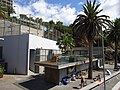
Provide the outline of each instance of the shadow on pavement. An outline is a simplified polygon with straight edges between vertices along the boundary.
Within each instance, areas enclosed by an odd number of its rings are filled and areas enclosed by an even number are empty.
[[[45,81],[44,75],[35,75],[37,76],[32,76],[27,79],[27,80],[19,82],[17,82],[14,84],[21,88],[25,90],[25,89],[32,90],[47,90],[55,86],[55,84],[51,83]]]
[[[81,87],[73,87],[73,89],[81,89]]]

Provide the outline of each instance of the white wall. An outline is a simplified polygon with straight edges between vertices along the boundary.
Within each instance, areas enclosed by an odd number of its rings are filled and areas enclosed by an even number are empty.
[[[16,35],[14,36],[5,36],[4,39],[3,53],[3,57],[8,64],[8,73],[12,73],[23,74],[27,74],[27,68],[28,64],[27,66],[28,62],[27,64],[28,60],[27,57],[28,53],[27,55],[28,47],[28,35]]]
[[[58,46],[56,45],[56,41],[51,40],[44,38],[33,35],[29,35],[29,49],[34,49],[38,48],[47,49],[54,49],[59,50]]]

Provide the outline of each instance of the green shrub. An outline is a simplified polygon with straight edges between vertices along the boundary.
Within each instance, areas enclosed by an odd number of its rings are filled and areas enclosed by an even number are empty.
[[[1,66],[0,67],[0,74],[3,74],[5,72],[5,68]]]

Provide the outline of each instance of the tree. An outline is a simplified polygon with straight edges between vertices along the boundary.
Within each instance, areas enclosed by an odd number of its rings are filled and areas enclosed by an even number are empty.
[[[35,21],[33,17],[31,15],[29,18],[29,22],[30,21],[34,22]]]
[[[63,22],[57,21],[54,28],[59,31],[63,33],[64,33],[63,28]]]
[[[118,46],[120,45],[118,45],[120,41],[120,18],[116,18],[114,22],[113,21],[113,26],[112,26],[110,31],[109,32],[109,36],[108,34],[107,38],[110,43],[115,43],[115,60],[114,69],[117,69],[117,61],[118,57],[117,59],[118,53]]]
[[[102,10],[98,10],[98,9],[100,5],[101,4],[96,4],[96,0],[93,1],[93,4],[92,2],[87,0],[86,4],[83,5],[83,13],[85,14],[79,14],[75,20],[73,24],[73,31],[74,29],[76,33],[79,33],[79,37],[83,39],[83,40],[87,40],[89,45],[89,63],[88,78],[91,79],[92,79],[92,73],[93,67],[92,63],[93,57],[93,42],[96,35],[97,34],[98,34],[102,31],[102,27],[106,28],[106,26],[108,26],[111,22],[112,21],[108,20],[109,17],[105,15],[99,15],[100,12],[104,10],[100,9]]]
[[[54,26],[54,28],[62,33],[71,33],[71,27],[63,25],[63,22],[59,21],[55,23],[57,24]]]
[[[72,49],[74,46],[74,40],[70,34],[68,33],[64,33],[57,41],[56,45],[59,45],[59,47],[62,51],[63,52],[66,54],[67,52],[67,50]]]
[[[6,14],[7,10],[4,4],[1,3],[1,0],[0,1],[0,19],[3,18],[1,19],[6,18],[7,18],[7,12]],[[3,5],[4,5],[4,6],[3,7]]]
[[[41,29],[40,25],[42,25],[42,18],[36,18],[35,21],[39,26],[40,30]]]
[[[4,3],[2,2],[4,1],[0,0],[0,18],[6,18],[10,17],[10,14],[15,13],[15,12],[12,6],[8,6]]]
[[[20,19],[27,20],[28,20],[28,19],[27,15],[23,14],[20,14]]]
[[[6,17],[6,13],[0,6],[0,18],[6,18],[7,16]]]
[[[12,6],[7,6],[7,12],[9,17],[11,16],[9,15],[15,13],[15,12]]]
[[[53,29],[55,25],[54,21],[52,19],[50,22],[49,20],[49,25],[50,29]]]
[[[39,18],[38,22],[42,25],[42,18]]]

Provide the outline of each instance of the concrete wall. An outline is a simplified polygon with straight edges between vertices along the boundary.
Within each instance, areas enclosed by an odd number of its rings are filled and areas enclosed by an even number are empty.
[[[44,35],[44,31],[42,30],[38,30],[30,27],[30,28],[27,26],[21,25],[21,34],[24,34],[29,33],[29,29],[30,30],[30,34],[37,35],[40,37],[43,37]]]
[[[27,55],[28,47],[28,35],[16,35],[14,36],[5,36],[4,38],[3,53],[3,57],[8,64],[8,68],[7,69],[8,73],[12,73],[23,74],[27,74],[27,70],[28,62],[27,64],[28,60],[27,57],[28,53]]]
[[[44,35],[44,30],[38,30],[34,28],[31,28],[30,26],[30,29],[29,26],[22,25],[12,22],[6,20],[4,21],[5,20],[0,20],[0,36],[4,36],[5,34],[5,36],[14,35],[27,34],[29,33],[29,29],[30,31],[30,34],[37,35],[41,37],[45,36]]]
[[[5,20],[4,22],[4,20],[0,20],[0,36],[4,36],[15,35],[19,35],[20,31],[20,25],[16,23]]]

